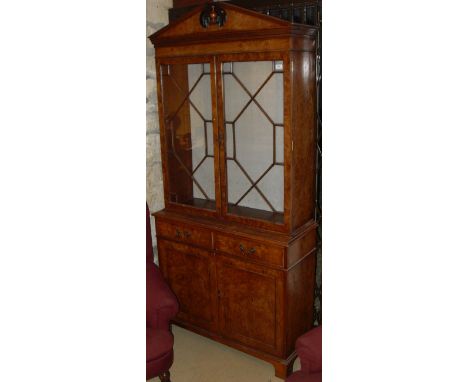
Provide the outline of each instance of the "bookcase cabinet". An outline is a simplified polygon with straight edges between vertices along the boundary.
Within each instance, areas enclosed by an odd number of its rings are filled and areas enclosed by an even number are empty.
[[[155,46],[165,209],[155,213],[159,263],[163,273],[180,302],[180,311],[174,323],[273,363],[277,377],[285,378],[290,371],[294,357],[295,338],[312,328],[316,257],[315,185],[316,151],[316,37],[314,28],[274,18],[228,4],[217,2],[201,6],[149,37]]]

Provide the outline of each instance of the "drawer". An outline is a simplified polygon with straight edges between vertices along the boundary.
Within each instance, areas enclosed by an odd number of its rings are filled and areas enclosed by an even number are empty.
[[[211,231],[207,229],[186,225],[182,223],[162,221],[157,220],[156,225],[156,232],[158,236],[171,240],[183,243],[193,244],[193,245],[210,249],[212,248]]]
[[[218,251],[249,259],[273,266],[283,267],[284,263],[284,248],[282,247],[233,236],[229,236],[222,234],[215,234],[215,249]]]

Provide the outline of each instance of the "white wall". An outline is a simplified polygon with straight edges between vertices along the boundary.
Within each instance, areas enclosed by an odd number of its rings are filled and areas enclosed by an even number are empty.
[[[162,179],[161,161],[160,144],[156,89],[156,81],[154,49],[149,39],[146,39],[146,110],[146,119],[147,123],[146,136],[146,197],[151,213],[164,208],[163,186]],[[168,11],[172,6],[172,0],[147,0],[146,5],[147,11],[146,38],[164,26],[168,23]],[[151,225],[154,239],[154,223],[152,218]]]

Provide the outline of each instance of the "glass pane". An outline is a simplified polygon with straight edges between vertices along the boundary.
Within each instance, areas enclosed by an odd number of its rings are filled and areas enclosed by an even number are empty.
[[[166,145],[168,153],[168,159],[167,168],[169,180],[168,184],[171,202],[215,210],[215,191],[213,133],[210,66],[209,62],[199,64],[181,64],[161,65],[161,74],[163,109],[165,125]]]
[[[225,122],[225,135],[226,153],[226,157],[229,159],[233,159],[234,155],[234,142],[233,129],[233,125],[229,123]]]
[[[275,164],[284,164],[284,126],[282,125],[274,125],[275,135]]]
[[[223,78],[227,173],[228,213],[261,219],[277,223],[283,223],[284,201],[284,153],[283,65],[283,61],[254,61],[250,62],[227,62],[222,65]]]

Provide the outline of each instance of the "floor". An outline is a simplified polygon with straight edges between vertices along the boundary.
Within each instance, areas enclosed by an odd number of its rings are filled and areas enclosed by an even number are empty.
[[[173,330],[175,340],[174,351],[174,363],[170,371],[172,382],[283,382],[274,375],[274,369],[272,365],[249,355],[213,341],[184,329],[174,325]],[[294,364],[294,371],[300,368],[299,360],[297,358]],[[149,382],[159,382],[159,378],[154,378]]]

